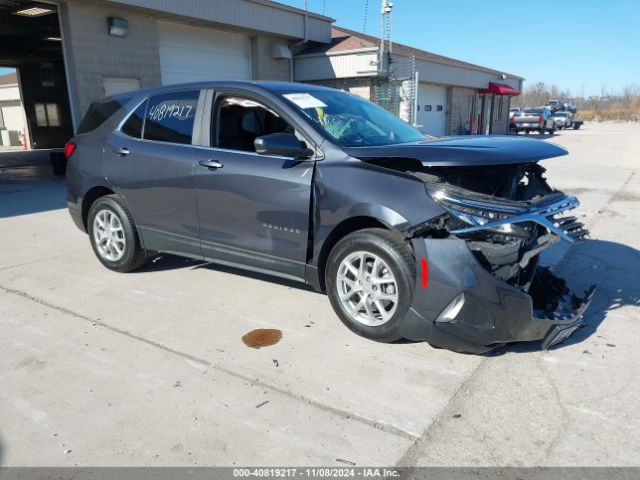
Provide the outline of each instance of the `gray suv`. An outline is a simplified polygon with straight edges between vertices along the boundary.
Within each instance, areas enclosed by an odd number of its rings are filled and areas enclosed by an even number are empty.
[[[67,149],[68,208],[76,225],[87,233],[98,260],[109,269],[126,273],[141,267],[150,256],[163,252],[210,261],[303,282],[327,293],[337,315],[348,328],[365,337],[387,343],[405,338],[459,351],[482,353],[510,341],[539,340],[544,348],[561,341],[583,324],[582,316],[594,289],[578,297],[547,269],[538,266],[539,252],[558,241],[576,242],[588,234],[581,223],[565,213],[578,205],[577,199],[550,188],[537,161],[566,154],[560,147],[536,140],[508,137],[470,137],[427,140],[413,127],[359,96],[327,88],[289,83],[211,82],[154,88],[110,97],[92,105]]]

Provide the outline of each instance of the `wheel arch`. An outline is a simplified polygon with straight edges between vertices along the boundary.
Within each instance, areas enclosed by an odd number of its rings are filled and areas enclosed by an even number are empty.
[[[89,211],[94,203],[100,198],[107,195],[112,195],[116,193],[113,190],[103,185],[96,185],[87,191],[82,200],[82,221],[86,232],[87,230],[87,223]]]
[[[330,253],[334,246],[343,238],[348,235],[357,231],[372,228],[380,228],[391,231],[398,231],[382,221],[378,218],[371,216],[362,215],[351,217],[344,220],[338,224],[331,230],[322,244],[318,256],[317,266],[318,270],[318,280],[321,291],[325,291],[325,276],[326,264]]]

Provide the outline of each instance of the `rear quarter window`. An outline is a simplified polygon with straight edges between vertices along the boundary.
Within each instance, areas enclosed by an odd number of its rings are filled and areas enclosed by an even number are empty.
[[[96,129],[100,126],[124,105],[130,101],[132,97],[126,97],[128,98],[108,99],[92,103],[80,124],[77,130],[78,135],[79,134],[87,133]]]
[[[142,136],[146,110],[148,102],[146,99],[142,104],[137,107],[135,111],[130,114],[130,115],[124,123],[121,128],[121,132],[131,137],[140,139]]]
[[[200,94],[198,90],[177,92],[153,96],[148,101],[143,135],[144,139],[165,142],[187,144],[191,144],[198,99]]]

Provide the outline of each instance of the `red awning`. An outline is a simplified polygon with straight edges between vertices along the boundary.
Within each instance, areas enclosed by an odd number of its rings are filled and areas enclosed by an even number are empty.
[[[488,88],[477,90],[481,94],[485,94],[508,95],[520,95],[521,93],[519,90],[515,89],[508,85],[500,83],[490,82]]]

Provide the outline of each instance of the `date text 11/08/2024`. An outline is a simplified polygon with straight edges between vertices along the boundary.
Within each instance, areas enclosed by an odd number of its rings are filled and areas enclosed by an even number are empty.
[[[395,478],[400,476],[400,471],[393,468],[319,468],[237,468],[233,470],[233,478],[240,478],[259,477],[262,478]]]

